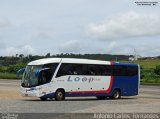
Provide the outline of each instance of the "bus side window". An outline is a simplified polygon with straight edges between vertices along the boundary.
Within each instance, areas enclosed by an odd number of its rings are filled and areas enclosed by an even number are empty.
[[[138,67],[136,66],[127,66],[127,75],[130,76],[137,75],[138,73]]]
[[[89,64],[87,70],[87,75],[95,75],[95,73],[93,69],[95,68],[93,66]]]
[[[79,74],[81,69],[79,68],[82,68],[76,65],[78,64],[73,64],[73,75],[78,75]]]
[[[138,73],[138,67],[136,66],[128,66],[118,65],[114,65],[113,68],[113,72],[114,76],[131,76],[139,74]]]
[[[44,75],[46,79],[46,82],[49,82],[52,78],[55,71],[58,65],[58,63],[49,63],[51,64],[46,64],[42,67],[44,68],[48,68],[48,70],[44,71],[43,71],[45,75]]]
[[[82,64],[82,75],[87,75],[87,64]]]
[[[63,70],[63,74],[66,75],[73,75],[74,74],[73,69],[73,68],[72,64],[66,64],[62,70]]]
[[[105,76],[112,76],[113,74],[113,66],[111,65],[106,65],[105,68],[105,74],[104,72]]]
[[[86,75],[87,67],[87,65],[83,64],[73,64],[73,74],[76,75]]]
[[[62,64],[61,65],[56,77],[58,77],[66,75],[73,75],[74,74],[73,69],[73,65],[71,64],[64,63]]]
[[[116,65],[114,65],[113,68],[113,75],[116,76],[127,76],[126,73],[126,66]]]
[[[99,69],[99,65],[91,64],[88,65],[88,70],[87,74],[90,75],[101,75],[101,73]]]

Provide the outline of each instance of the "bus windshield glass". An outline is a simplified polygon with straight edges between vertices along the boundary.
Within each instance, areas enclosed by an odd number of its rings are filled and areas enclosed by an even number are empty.
[[[54,64],[37,65],[30,65],[26,66],[25,71],[23,75],[22,81],[21,84],[22,87],[32,87],[44,84],[50,82],[55,71],[57,67],[58,63],[54,63]]]

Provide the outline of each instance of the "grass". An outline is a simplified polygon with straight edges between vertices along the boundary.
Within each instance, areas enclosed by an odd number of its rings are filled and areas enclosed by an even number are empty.
[[[141,64],[139,65],[145,69],[152,69],[156,68],[157,65],[160,65],[160,59],[151,59],[149,60],[140,60],[133,62],[139,64]]]
[[[142,60],[136,61],[134,62],[140,64],[141,68],[142,66],[141,72],[144,76],[141,80],[141,84],[144,85],[160,85],[160,75],[156,75],[154,72],[154,68],[155,69],[157,65],[160,65],[160,59],[152,59],[148,60]]]
[[[20,79],[20,76],[19,78],[16,74],[8,73],[1,73],[0,71],[0,79]]]
[[[159,83],[149,82],[140,82],[141,85],[149,85],[160,86],[160,81]]]

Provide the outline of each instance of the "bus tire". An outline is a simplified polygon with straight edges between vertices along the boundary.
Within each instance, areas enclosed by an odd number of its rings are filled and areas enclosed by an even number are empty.
[[[121,97],[121,91],[119,89],[115,89],[113,92],[112,96],[109,98],[114,99],[120,99]]]
[[[46,101],[48,99],[44,97],[40,97],[40,98],[42,101]]]
[[[58,89],[55,94],[55,99],[56,101],[60,101],[65,100],[65,94],[64,90],[60,89]]]
[[[97,96],[96,98],[99,100],[103,100],[107,98],[106,96]]]

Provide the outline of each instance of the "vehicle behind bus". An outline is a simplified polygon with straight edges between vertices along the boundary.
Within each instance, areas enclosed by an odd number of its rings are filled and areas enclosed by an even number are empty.
[[[138,95],[139,91],[140,71],[139,65],[137,64],[122,63],[116,62],[107,61],[91,60],[83,59],[63,58],[49,58],[45,59],[42,59],[30,62],[26,67],[23,76],[21,84],[21,94],[24,96],[29,96],[38,97],[42,100],[52,99],[55,98],[55,100],[65,100],[65,97],[86,96],[95,96],[99,99],[105,99],[108,97],[114,99],[118,99],[122,96],[131,96]]]

